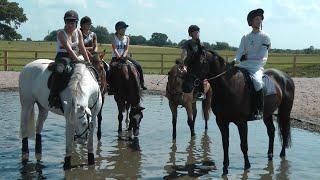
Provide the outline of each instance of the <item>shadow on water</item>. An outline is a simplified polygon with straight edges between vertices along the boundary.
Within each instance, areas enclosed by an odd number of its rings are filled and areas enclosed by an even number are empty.
[[[168,174],[162,178],[167,179],[169,179],[187,177],[200,177],[209,173],[209,172],[217,169],[213,160],[210,159],[211,154],[210,153],[210,146],[211,142],[209,136],[207,135],[207,131],[205,131],[201,139],[201,149],[197,149],[196,147],[195,138],[197,137],[192,137],[189,142],[189,144],[186,150],[187,154],[187,159],[184,165],[182,165],[176,164],[176,160],[177,146],[175,141],[172,142],[172,143],[169,161],[167,164],[172,164],[170,165],[166,165],[164,168]],[[198,154],[200,151],[201,155]],[[200,161],[196,159],[201,159]],[[200,156],[200,158],[197,157]]]

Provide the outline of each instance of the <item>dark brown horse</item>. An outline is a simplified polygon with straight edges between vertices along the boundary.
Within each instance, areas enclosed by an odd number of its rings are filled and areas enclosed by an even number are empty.
[[[123,112],[130,106],[129,119],[129,130],[133,130],[133,135],[138,137],[139,131],[140,122],[143,117],[142,110],[145,108],[140,107],[140,102],[142,98],[141,88],[139,81],[139,75],[134,65],[127,60],[120,60],[117,62],[112,62],[111,67],[110,78],[112,82],[112,86],[115,90],[114,94],[114,98],[117,104],[118,110],[118,119],[119,123],[118,128],[118,133],[122,133],[122,128]]]
[[[254,110],[251,99],[250,82],[246,81],[244,73],[237,68],[231,67],[224,59],[214,52],[207,52],[207,57],[209,62],[210,74],[211,78],[208,78],[213,90],[212,109],[216,117],[216,121],[221,133],[224,153],[223,170],[223,175],[228,174],[229,158],[228,150],[229,144],[229,124],[232,122],[237,125],[239,132],[241,143],[241,147],[244,157],[244,169],[249,169],[251,165],[250,164],[247,153],[248,149],[247,137],[248,129],[247,122],[251,117]],[[276,89],[276,94],[274,95],[265,96],[263,118],[264,124],[266,125],[269,138],[268,159],[272,161],[273,155],[273,151],[275,131],[275,127],[273,123],[273,112],[278,109],[278,116],[277,120],[279,129],[279,133],[282,144],[282,149],[279,157],[285,157],[285,148],[289,147],[291,143],[290,122],[290,115],[294,98],[294,91],[295,89],[293,80],[286,74],[276,69],[265,70],[265,74],[269,76],[271,80],[275,85]]]
[[[172,138],[175,139],[176,137],[177,109],[180,104],[185,108],[187,113],[188,119],[187,121],[191,132],[191,136],[195,136],[194,130],[194,126],[197,113],[196,102],[196,98],[194,94],[193,90],[189,93],[184,93],[182,90],[183,77],[186,73],[184,65],[179,61],[177,60],[175,64],[171,69],[168,74],[168,80],[166,88],[166,97],[168,98],[169,102],[170,109],[172,113],[172,127],[173,125]],[[211,101],[212,95],[212,90],[208,82],[204,87],[206,98],[202,102],[202,106],[203,116],[205,120],[205,129],[209,128],[208,127],[207,122],[209,118]]]
[[[101,130],[102,112],[102,108],[104,103],[106,91],[107,91],[107,83],[106,72],[104,67],[103,60],[102,60],[104,56],[105,52],[103,53],[94,53],[91,59],[91,62],[97,73],[99,77],[99,81],[100,89],[102,97],[102,105],[97,117],[98,119],[98,124],[97,139],[100,140],[101,138]]]

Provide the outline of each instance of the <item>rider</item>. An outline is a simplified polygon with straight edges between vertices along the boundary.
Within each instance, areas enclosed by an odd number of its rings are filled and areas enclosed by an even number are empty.
[[[130,40],[129,36],[126,36],[125,33],[126,29],[128,26],[125,22],[121,21],[120,21],[115,24],[115,28],[116,32],[114,36],[114,39],[112,43],[112,58],[111,63],[116,62],[120,60],[128,60],[132,63],[133,63],[139,73],[140,83],[142,89],[145,90],[148,88],[144,85],[144,80],[142,68],[140,64],[136,61],[131,58],[128,58],[128,55]]]
[[[49,106],[54,107],[60,108],[60,99],[59,95],[62,90],[58,83],[63,82],[65,77],[63,72],[68,73],[71,71],[70,62],[75,62],[79,60],[78,56],[80,51],[86,61],[90,62],[89,58],[86,52],[81,31],[78,28],[77,30],[78,16],[77,12],[73,10],[70,10],[65,13],[64,18],[65,25],[63,29],[59,30],[57,34],[57,44],[56,49],[57,53],[55,59],[56,64],[56,68],[54,72],[56,74],[52,78],[50,86],[51,91],[49,97]]]
[[[204,51],[204,47],[200,40],[199,35],[200,37],[200,28],[196,25],[190,25],[188,29],[188,33],[191,38],[184,43],[182,47],[181,59],[183,62],[186,67],[187,65],[187,72],[183,85],[183,91],[186,93],[190,93],[195,85],[199,87],[197,95],[200,99],[205,94],[201,93],[203,92],[203,85],[201,81],[197,83],[195,83],[197,79],[199,79],[203,78],[203,75],[201,61]]]
[[[263,116],[264,97],[263,90],[263,82],[262,78],[264,69],[264,65],[265,65],[268,58],[268,51],[271,45],[270,39],[268,35],[262,31],[262,22],[264,18],[264,11],[261,9],[256,9],[249,12],[247,19],[248,25],[252,27],[252,31],[242,37],[241,42],[233,63],[240,62],[238,66],[247,70],[251,75],[253,80],[253,84],[256,91],[257,105],[258,112],[257,113],[257,118],[262,118]]]
[[[83,41],[89,57],[90,59],[92,58],[92,54],[97,52],[98,50],[97,41],[97,37],[95,33],[90,30],[91,28],[92,22],[90,17],[86,16],[84,16],[80,21],[80,29],[82,33],[83,37]]]

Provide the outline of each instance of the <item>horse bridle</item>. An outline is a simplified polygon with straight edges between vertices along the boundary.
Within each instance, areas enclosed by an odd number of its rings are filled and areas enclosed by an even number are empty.
[[[84,112],[82,116],[78,117],[78,119],[83,118],[86,114],[87,116],[87,128],[79,135],[74,135],[74,140],[81,138],[82,136],[90,130],[90,126],[89,115],[88,115]]]

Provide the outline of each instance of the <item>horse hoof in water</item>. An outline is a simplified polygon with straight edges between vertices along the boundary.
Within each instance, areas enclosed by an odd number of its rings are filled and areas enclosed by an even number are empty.
[[[273,160],[273,154],[268,154],[268,160],[271,161]]]
[[[67,170],[71,169],[71,156],[68,156],[64,158],[64,165],[63,166],[64,170]]]
[[[220,176],[226,176],[228,173],[228,169],[227,168],[223,168],[223,174]]]
[[[40,153],[36,153],[35,156],[37,160],[37,161],[41,161],[42,157],[42,154]]]
[[[29,153],[22,153],[22,158],[21,156],[22,161],[28,161],[29,159]]]
[[[251,165],[250,163],[246,163],[244,167],[244,170],[246,170],[250,169]]]
[[[94,155],[93,153],[88,153],[88,165],[94,165],[95,164]]]
[[[139,135],[139,129],[135,129],[137,130],[134,130],[133,134],[135,137]]]

